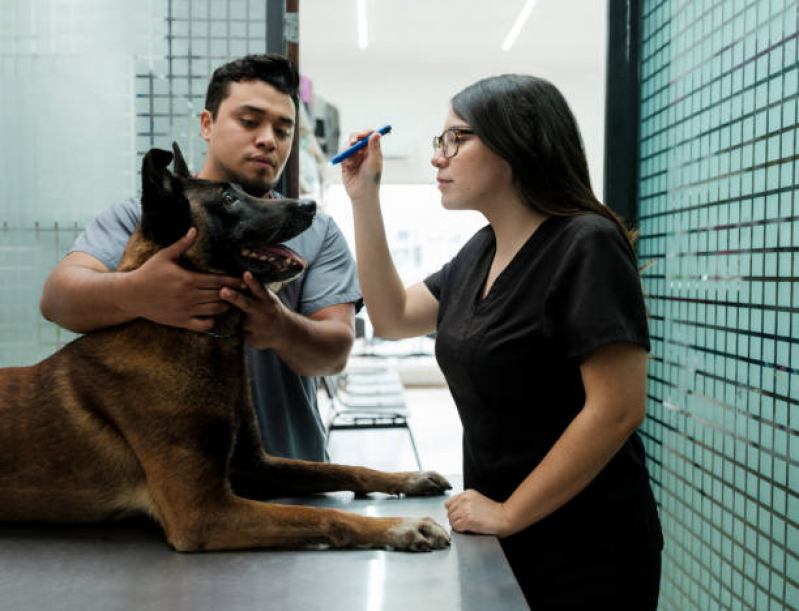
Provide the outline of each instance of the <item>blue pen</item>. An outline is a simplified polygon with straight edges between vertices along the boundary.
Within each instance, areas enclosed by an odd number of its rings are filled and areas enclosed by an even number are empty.
[[[370,135],[365,138],[360,140],[350,147],[337,155],[331,159],[331,165],[337,164],[346,159],[358,151],[367,146]],[[391,125],[387,125],[375,131],[383,135],[388,134],[391,130]]]

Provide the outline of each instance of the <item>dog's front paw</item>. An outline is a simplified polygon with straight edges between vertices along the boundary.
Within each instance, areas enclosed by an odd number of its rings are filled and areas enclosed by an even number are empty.
[[[390,545],[398,551],[431,551],[435,549],[442,549],[450,544],[450,538],[446,530],[432,518],[403,518],[396,525],[391,527],[389,531]]]
[[[424,471],[407,474],[407,478],[400,485],[397,492],[409,496],[429,496],[440,495],[452,488],[451,484],[445,478],[435,471]]]

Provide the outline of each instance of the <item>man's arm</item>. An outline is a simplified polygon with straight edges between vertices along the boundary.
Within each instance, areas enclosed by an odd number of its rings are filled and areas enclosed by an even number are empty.
[[[121,291],[120,286],[125,280],[125,273],[111,273],[96,257],[80,252],[74,252],[67,255],[50,273],[45,283],[40,303],[40,309],[44,318],[72,331],[82,333],[127,322],[135,318],[121,309],[115,296]]]
[[[191,272],[178,265],[179,256],[193,243],[197,230],[193,228],[183,238],[157,253],[136,270],[125,272],[112,272],[94,256],[81,252],[71,252],[55,267],[46,280],[40,304],[42,315],[47,319],[67,329],[81,333],[116,325],[141,317],[163,324],[198,331],[207,331],[213,327],[214,321],[211,317],[228,309],[229,305],[219,299],[219,291],[224,285],[241,288],[242,282],[236,278]]]
[[[322,309],[306,317],[296,313],[290,312],[297,320],[290,326],[285,341],[275,350],[281,359],[295,372],[306,376],[335,374],[341,372],[345,367],[355,339],[355,306],[351,304],[337,304]]]
[[[222,289],[221,297],[246,313],[243,329],[246,341],[250,346],[260,349],[271,348],[296,373],[306,376],[328,375],[340,372],[344,369],[355,338],[354,322],[355,308],[352,303],[336,304],[323,308],[306,317],[287,308],[274,293],[266,289],[247,272],[243,276],[249,290],[248,295],[229,289]]]

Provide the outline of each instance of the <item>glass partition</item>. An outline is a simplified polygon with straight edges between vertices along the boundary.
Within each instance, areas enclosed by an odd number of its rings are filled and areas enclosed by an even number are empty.
[[[666,539],[661,597],[663,609],[795,609],[799,600],[799,335],[799,173],[797,109],[797,2],[777,0],[652,0],[643,2],[641,63],[640,152],[640,264],[654,264],[643,273],[649,300],[653,358],[650,363],[645,441]]]

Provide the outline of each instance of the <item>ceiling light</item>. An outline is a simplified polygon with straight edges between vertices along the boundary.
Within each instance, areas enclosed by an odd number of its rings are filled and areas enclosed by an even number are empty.
[[[529,16],[535,4],[536,0],[526,0],[524,5],[512,27],[509,33],[505,39],[502,46],[503,51],[508,51],[514,43],[519,33]]]
[[[357,0],[358,18],[358,26],[359,48],[364,50],[368,45],[367,25],[366,10],[366,0]]]

